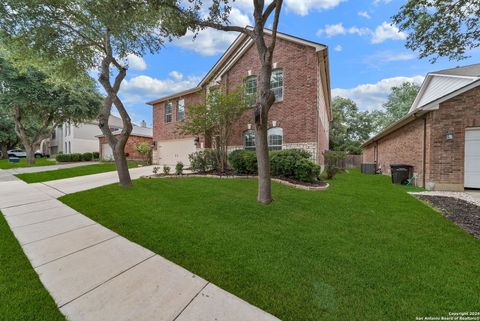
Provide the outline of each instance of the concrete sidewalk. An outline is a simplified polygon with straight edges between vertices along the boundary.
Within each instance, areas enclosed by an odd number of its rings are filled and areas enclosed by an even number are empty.
[[[56,170],[61,169],[71,168],[89,165],[100,164],[100,162],[97,162],[91,161],[89,162],[81,162],[67,163],[63,163],[55,165],[45,166],[23,167],[14,168],[10,169],[6,169],[5,172],[12,174],[34,173],[41,172]]]
[[[111,231],[72,209],[45,192],[21,181],[0,182],[0,209],[44,285],[52,296],[62,312],[72,321],[102,321],[141,320],[187,321],[273,321],[278,319],[219,288],[198,276]],[[72,179],[57,181],[54,186],[64,192],[78,191],[115,182],[111,173],[105,173]],[[142,168],[137,170],[131,170],[132,177],[143,175],[148,168]],[[77,181],[80,185],[75,187]]]

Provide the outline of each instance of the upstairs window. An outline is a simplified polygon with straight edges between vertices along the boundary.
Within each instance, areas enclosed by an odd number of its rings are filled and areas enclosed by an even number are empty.
[[[165,105],[165,113],[164,117],[165,123],[169,123],[172,122],[173,106],[174,105],[170,102]]]
[[[257,80],[256,76],[250,76],[245,79],[244,87],[245,85],[245,94],[247,99],[253,103],[256,99],[257,87]]]
[[[275,128],[270,128],[268,131],[268,142],[269,150],[282,150],[283,140],[283,129],[278,127],[273,127]]]
[[[255,150],[255,131],[253,130],[248,130],[244,132],[244,149],[249,150]]]
[[[184,121],[185,117],[185,103],[184,99],[179,99],[177,103],[177,113],[176,117],[177,121]]]
[[[271,80],[271,88],[275,96],[275,100],[278,101],[282,101],[283,99],[283,70],[281,69],[277,69],[272,71]]]

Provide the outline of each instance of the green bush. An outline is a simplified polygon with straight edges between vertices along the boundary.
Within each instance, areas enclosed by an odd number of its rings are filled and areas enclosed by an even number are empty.
[[[294,173],[293,178],[300,181],[312,183],[318,181],[321,171],[321,167],[308,159],[299,159],[295,164],[294,169]]]
[[[170,173],[170,167],[166,165],[163,166],[163,171],[164,175],[169,175]]]
[[[98,152],[94,152],[92,153],[93,159],[98,160],[100,157],[100,153]]]
[[[270,153],[270,158],[271,174],[274,176],[293,178],[295,175],[295,171],[296,163],[301,160],[306,159],[310,159],[311,155],[310,153],[304,150],[300,149],[288,149],[290,150],[274,151]]]
[[[87,153],[83,153],[82,156],[82,160],[85,161],[92,161],[93,157],[93,154],[89,152],[85,152]]]
[[[337,173],[341,171],[342,169],[340,165],[346,157],[346,153],[341,151],[326,151],[322,154],[324,155],[325,163],[325,170],[327,178],[328,179],[333,179]]]
[[[178,175],[182,175],[183,173],[184,164],[181,162],[177,162],[176,166],[175,167],[175,174]]]
[[[217,159],[213,150],[205,150],[190,154],[189,157],[191,170],[195,172],[205,172],[218,169],[218,164]]]
[[[257,174],[257,160],[255,151],[243,150],[236,150],[229,153],[228,160],[230,165],[236,174]]]

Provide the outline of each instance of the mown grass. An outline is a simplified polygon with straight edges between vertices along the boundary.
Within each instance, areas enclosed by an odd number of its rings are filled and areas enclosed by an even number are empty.
[[[352,320],[414,320],[418,316],[441,316],[452,312],[480,310],[480,242],[444,218],[440,214],[408,194],[403,187],[392,185],[387,177],[379,175],[361,175],[357,170],[337,176],[326,192],[303,191],[277,184],[273,185],[274,202],[267,206],[256,203],[256,181],[200,178],[176,179],[142,179],[135,181],[133,189],[122,189],[116,184],[62,197],[62,201],[107,227],[167,258],[285,321]]]
[[[60,169],[56,170],[40,172],[36,173],[30,173],[16,174],[15,176],[19,178],[28,183],[32,183],[43,182],[54,180],[74,177],[95,174],[117,170],[115,164],[109,163],[100,163],[102,164],[97,164],[81,166],[77,167]],[[132,163],[128,165],[131,168],[137,167],[137,164]]]
[[[26,159],[27,158],[20,158],[20,162],[18,163],[11,163],[6,159],[0,159],[0,169],[8,169],[25,167],[46,166],[55,165],[57,164],[55,160],[51,160],[44,158],[36,158],[35,163],[32,165],[28,165]]]
[[[17,321],[47,321],[65,320],[64,316],[60,313],[51,297],[40,281],[10,229],[2,214],[0,212],[0,320]]]

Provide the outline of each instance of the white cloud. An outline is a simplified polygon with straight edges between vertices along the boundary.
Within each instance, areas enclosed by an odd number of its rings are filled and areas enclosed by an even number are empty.
[[[177,81],[179,81],[183,79],[183,74],[177,71],[174,70],[170,72],[169,75],[171,78]]]
[[[374,5],[387,4],[391,2],[393,0],[374,0],[373,3]]]
[[[323,29],[319,29],[316,34],[320,37],[324,35],[329,38],[334,36],[341,35],[353,34],[361,36],[370,36],[372,44],[377,44],[381,43],[387,40],[402,40],[406,39],[407,35],[406,33],[401,31],[395,26],[384,21],[381,25],[377,26],[373,32],[371,29],[364,27],[362,28],[354,26],[349,28],[344,27],[343,23],[332,24],[326,25]]]
[[[336,45],[338,46],[335,46],[334,50],[337,52],[341,52],[343,49],[344,48],[340,45]]]
[[[377,67],[380,65],[387,63],[401,61],[406,61],[415,59],[417,57],[414,53],[408,52],[396,52],[389,50],[385,50],[387,51],[382,51],[369,55],[363,59],[363,62],[372,66]]]
[[[326,27],[317,31],[317,36],[321,36],[324,34],[329,38],[337,35],[356,34],[362,36],[367,34],[371,32],[368,28],[361,28],[355,27],[345,28],[342,23],[337,23],[339,24],[328,25],[324,26]]]
[[[363,17],[367,19],[371,19],[371,18],[370,14],[366,11],[359,11],[358,14],[358,16]]]
[[[362,84],[355,87],[347,89],[343,88],[336,88],[332,90],[332,97],[338,96],[352,99],[356,102],[360,110],[372,110],[381,108],[382,104],[386,101],[392,87],[400,85],[405,82],[413,82],[420,85],[425,77],[419,75],[412,77],[395,77],[383,79],[373,84]]]
[[[128,65],[130,69],[135,70],[143,71],[144,70],[147,68],[147,65],[142,57],[137,56],[133,54],[129,54],[127,57]]]
[[[342,2],[347,0],[285,0],[286,9],[302,16],[308,15],[311,10],[318,10],[318,11],[331,9],[337,6]]]
[[[195,87],[202,77],[191,76],[177,80],[168,78],[166,79],[159,79],[144,75],[139,75],[141,76],[134,77],[128,80],[123,80],[121,87],[120,94],[123,100],[127,104],[139,104],[171,94]]]
[[[174,44],[180,47],[192,50],[206,56],[211,56],[219,53],[223,53],[226,49],[235,39],[238,35],[237,33],[220,31],[209,28],[199,31],[196,38],[194,33],[190,31],[183,37],[174,41]],[[248,16],[240,11],[239,9],[234,7],[230,13],[230,21],[232,25],[246,26],[251,24]]]
[[[372,43],[376,44],[384,42],[386,40],[401,40],[406,39],[407,35],[405,32],[401,31],[395,26],[384,21],[381,25],[377,26],[377,27],[373,33],[373,35],[371,41]]]

